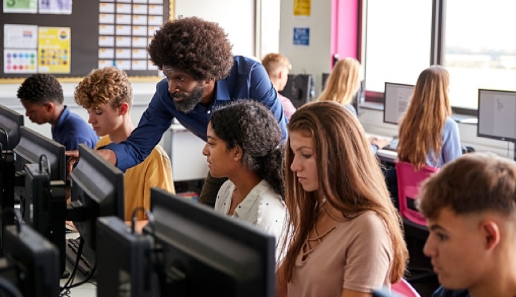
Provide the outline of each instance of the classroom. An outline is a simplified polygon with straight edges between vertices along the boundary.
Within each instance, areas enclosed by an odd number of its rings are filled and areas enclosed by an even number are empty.
[[[516,147],[516,43],[494,32],[514,27],[511,1],[423,0],[103,0],[4,1],[0,17],[3,58],[0,62],[0,212],[0,296],[202,296],[374,296],[516,296],[516,270],[512,254],[516,237]]]

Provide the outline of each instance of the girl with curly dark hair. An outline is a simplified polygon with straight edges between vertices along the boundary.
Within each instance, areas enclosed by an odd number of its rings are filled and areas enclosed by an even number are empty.
[[[202,153],[206,156],[211,175],[218,178],[223,177],[230,178],[221,186],[216,199],[215,210],[253,224],[276,237],[278,243],[282,234],[286,213],[286,208],[282,197],[284,192],[283,173],[283,150],[280,145],[281,131],[271,112],[258,102],[250,100],[239,100],[217,110],[212,115],[207,131],[208,140]]]

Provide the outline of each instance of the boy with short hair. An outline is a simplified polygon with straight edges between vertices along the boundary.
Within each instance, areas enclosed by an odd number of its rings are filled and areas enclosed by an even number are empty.
[[[289,62],[288,58],[281,54],[277,53],[268,53],[262,60],[262,64],[266,70],[271,81],[274,87],[278,93],[278,98],[282,105],[284,113],[287,119],[290,120],[291,116],[296,110],[290,99],[280,94],[279,92],[284,90],[288,80],[288,75],[292,67],[291,63]]]
[[[441,284],[444,288],[439,289],[434,296],[465,296],[467,290],[472,297],[490,296],[495,297],[516,297],[516,162],[488,153],[472,153],[463,156],[442,167],[440,171],[431,177],[423,184],[420,194],[419,210],[427,219],[427,223],[430,233],[424,248],[424,253],[432,259],[432,264]]]
[[[50,123],[52,127],[52,136],[53,140],[65,146],[68,151],[73,150],[77,150],[79,144],[84,143],[93,149],[98,141],[98,137],[88,124],[78,115],[74,113],[65,105],[63,105],[64,97],[62,87],[58,81],[53,75],[37,73],[30,76],[22,83],[17,92],[17,96],[20,100],[26,111],[26,116],[34,123],[40,124]]]
[[[127,75],[124,71],[114,67],[108,67],[94,70],[79,83],[75,90],[75,102],[87,109],[89,116],[89,122],[97,134],[102,137],[99,141],[96,148],[100,148],[111,143],[119,143],[127,139],[135,128],[130,116],[133,98],[131,85]],[[139,207],[150,209],[150,187],[158,187],[175,194],[170,159],[160,144],[156,146],[143,162],[127,170],[124,176],[125,210],[125,220],[130,221],[133,210]],[[146,220],[144,212],[137,212],[137,220]]]

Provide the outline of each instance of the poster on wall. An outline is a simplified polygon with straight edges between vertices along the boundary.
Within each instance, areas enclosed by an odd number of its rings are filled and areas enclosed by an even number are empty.
[[[311,12],[311,0],[294,0],[294,16],[310,16]]]
[[[37,57],[37,26],[32,25],[4,24],[4,50],[3,61],[4,67],[3,69],[4,73],[35,73],[37,69],[36,65]]]
[[[26,13],[33,14],[37,13],[37,0],[3,0],[3,13]]]
[[[42,14],[68,14],[68,15],[72,14],[72,0],[39,0],[39,13]]]
[[[309,46],[310,36],[310,28],[306,27],[295,27],[293,30],[293,43],[294,45],[305,46]]]
[[[71,38],[71,31],[69,27],[39,27],[38,34],[38,66],[39,72],[46,73],[70,73],[70,54],[71,46],[70,42]]]

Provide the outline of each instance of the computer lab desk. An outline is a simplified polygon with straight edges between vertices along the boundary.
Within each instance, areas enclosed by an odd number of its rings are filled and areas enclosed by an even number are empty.
[[[93,277],[89,282],[81,285],[77,287],[70,289],[70,297],[97,297],[97,290],[96,281]],[[74,283],[80,282],[85,279],[81,272],[77,271],[74,279]],[[75,238],[79,236],[79,232],[73,232],[66,235],[67,239],[70,238]],[[73,265],[70,261],[66,260],[66,269],[71,272],[73,269]],[[69,278],[65,278],[60,280],[60,286],[63,286]]]

